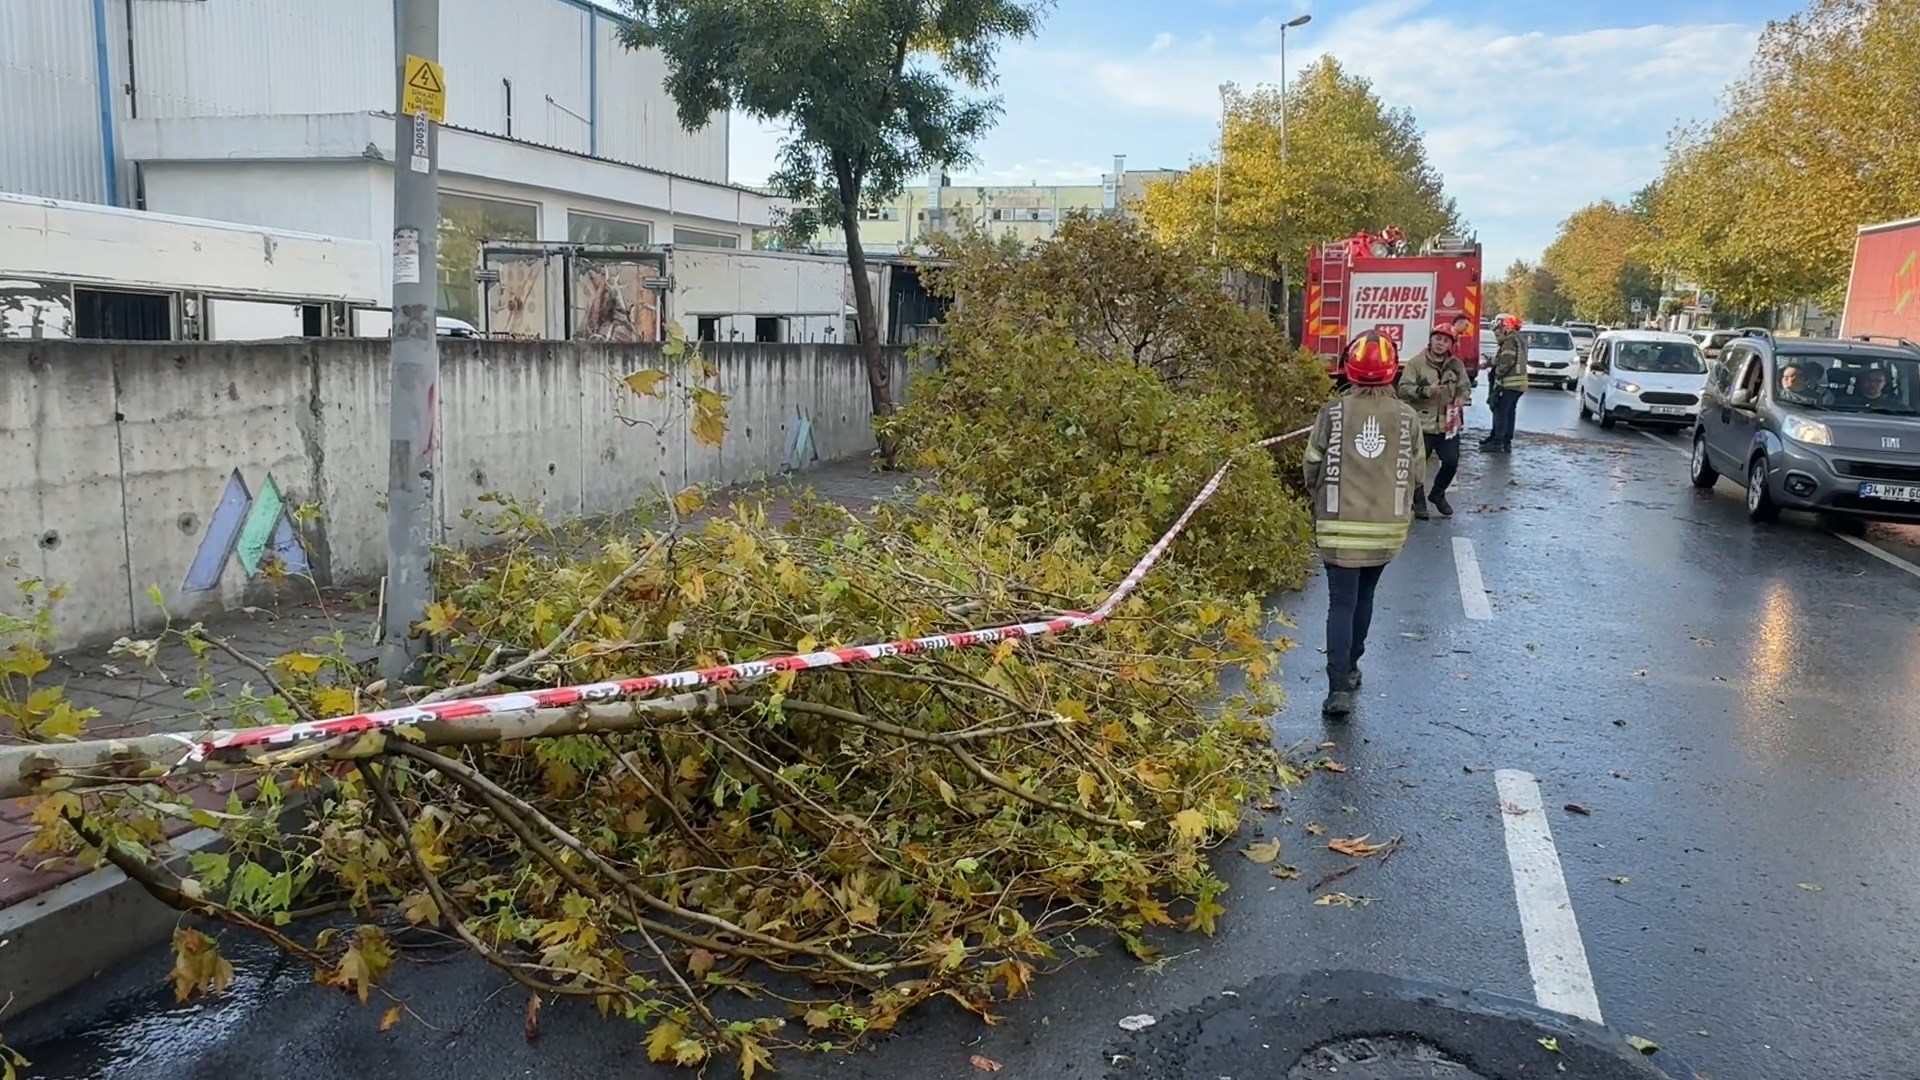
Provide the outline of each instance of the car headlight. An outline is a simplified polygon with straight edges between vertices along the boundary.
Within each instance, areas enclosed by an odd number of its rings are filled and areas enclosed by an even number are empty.
[[[1625,393],[1637,395],[1643,390],[1638,384],[1623,380],[1616,379],[1612,381],[1612,387],[1617,390]]]
[[[1790,416],[1783,419],[1782,433],[1791,440],[1809,445],[1832,446],[1832,430],[1825,424]]]

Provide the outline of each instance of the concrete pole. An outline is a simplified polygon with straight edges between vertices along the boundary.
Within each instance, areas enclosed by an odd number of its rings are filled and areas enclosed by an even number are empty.
[[[1220,139],[1219,155],[1216,160],[1213,218],[1212,255],[1217,262],[1220,252],[1220,236],[1223,190],[1223,174],[1226,151],[1226,136],[1228,113],[1228,84],[1222,83],[1219,88],[1221,104]]]
[[[413,636],[413,625],[423,619],[434,594],[430,547],[438,534],[435,462],[439,366],[437,327],[437,276],[438,172],[436,126],[425,112],[409,116],[401,106],[407,95],[408,55],[438,62],[439,0],[396,0],[396,38],[393,272],[393,323],[390,372],[389,530],[381,668],[390,685],[399,685],[426,652],[425,640]]]

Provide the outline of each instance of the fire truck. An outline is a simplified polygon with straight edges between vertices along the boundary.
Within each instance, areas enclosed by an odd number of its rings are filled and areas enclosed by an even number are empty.
[[[1309,258],[1302,340],[1304,347],[1326,358],[1336,370],[1347,343],[1357,334],[1376,329],[1395,340],[1404,351],[1424,349],[1436,321],[1452,321],[1459,332],[1455,353],[1476,377],[1480,364],[1479,340],[1482,291],[1482,247],[1473,236],[1433,236],[1412,253],[1402,230],[1390,227],[1377,234],[1363,233],[1312,247]]]

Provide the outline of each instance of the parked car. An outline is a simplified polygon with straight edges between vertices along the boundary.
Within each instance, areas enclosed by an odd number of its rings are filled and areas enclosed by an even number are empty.
[[[1579,391],[1580,418],[1597,420],[1603,428],[1611,428],[1622,419],[1636,424],[1657,423],[1691,425],[1697,417],[1708,368],[1700,347],[1691,337],[1676,333],[1628,330],[1602,333],[1587,360]]]
[[[1603,329],[1596,324],[1581,322],[1566,322],[1564,327],[1574,339],[1576,354],[1583,360],[1587,357]]]
[[[1528,375],[1530,381],[1550,383],[1564,390],[1573,390],[1579,376],[1577,354],[1573,338],[1566,329],[1547,325],[1525,324],[1520,332],[1528,348]]]
[[[1783,508],[1823,512],[1837,524],[1854,527],[1867,520],[1920,522],[1920,345],[1899,339],[1776,338],[1763,329],[1732,339],[1711,366],[1693,439],[1690,474],[1695,487],[1711,488],[1724,473],[1747,487],[1747,515],[1754,521],[1773,521]]]

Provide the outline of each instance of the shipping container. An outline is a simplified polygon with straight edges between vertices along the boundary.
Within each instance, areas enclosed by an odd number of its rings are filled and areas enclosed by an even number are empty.
[[[1920,341],[1920,218],[1859,228],[1842,321],[1842,336],[1876,335]]]

